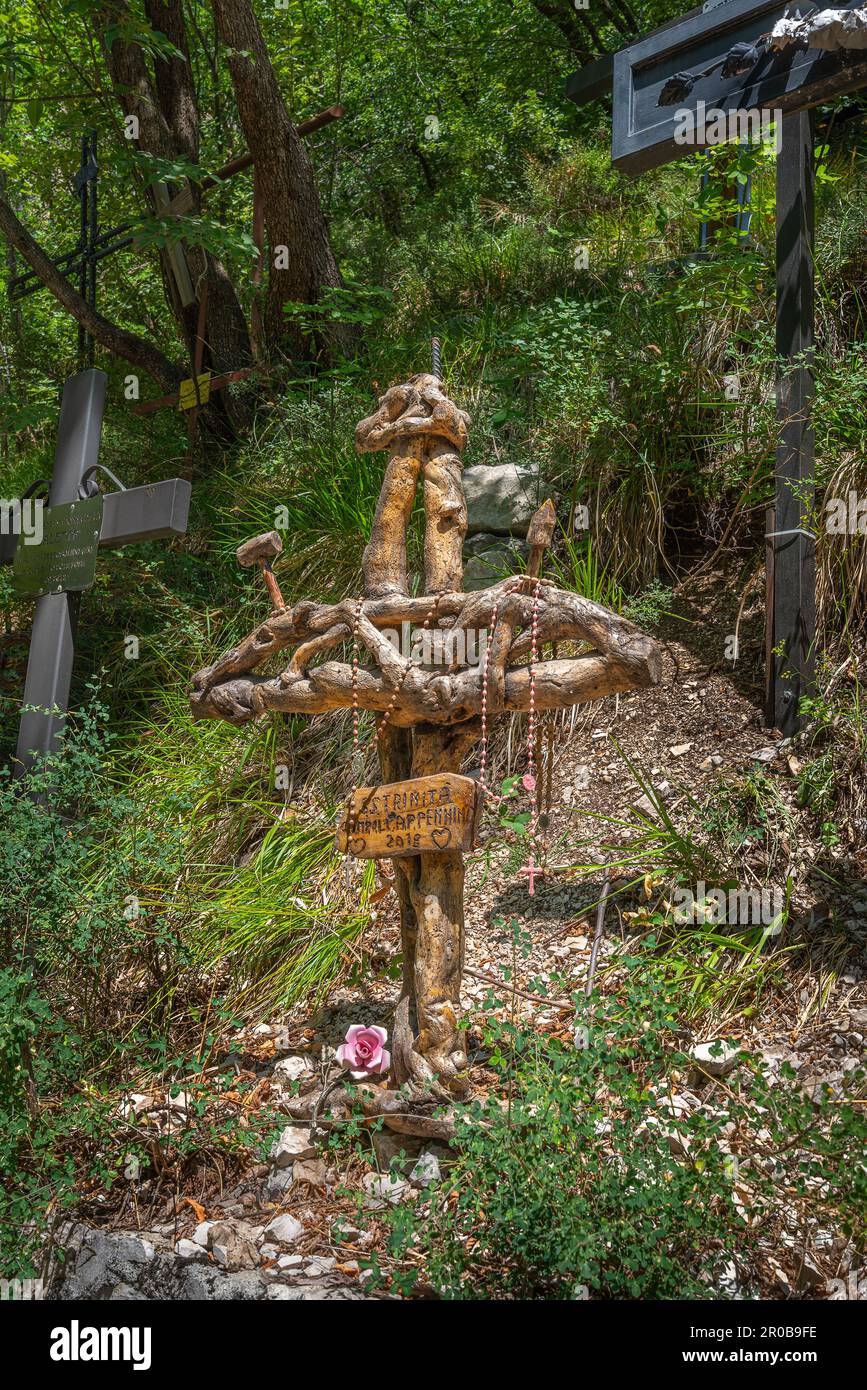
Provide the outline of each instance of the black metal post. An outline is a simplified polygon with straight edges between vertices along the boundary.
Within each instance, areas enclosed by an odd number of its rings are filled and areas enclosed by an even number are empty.
[[[98,233],[98,218],[97,197],[98,193],[97,170],[97,138],[96,131],[92,131],[90,137],[90,151],[93,163],[93,172],[87,183],[89,214],[89,229],[87,251],[88,285],[88,301],[91,307],[96,310],[97,264],[95,252]],[[92,334],[88,332],[87,339],[87,368],[94,368],[94,340]]]
[[[85,134],[81,139],[81,147],[78,189],[80,207],[78,253],[80,258],[78,262],[79,276],[79,294],[86,300],[87,294],[87,194],[86,172],[88,160],[89,136]],[[78,324],[78,364],[80,371],[86,364],[88,334],[84,325]]]
[[[767,715],[769,723],[790,735],[800,727],[799,700],[814,689],[815,631],[814,437],[812,428],[814,319],[813,211],[813,138],[811,112],[803,111],[782,118],[782,143],[777,162],[776,246],[777,266],[776,346],[778,359],[777,406],[779,433],[776,455],[775,518],[773,533],[774,591],[773,638],[773,679],[770,685]]]

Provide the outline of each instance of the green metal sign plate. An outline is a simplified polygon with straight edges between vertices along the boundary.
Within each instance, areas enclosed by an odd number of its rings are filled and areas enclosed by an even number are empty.
[[[43,510],[43,535],[40,544],[29,544],[20,539],[15,554],[13,569],[13,585],[15,593],[21,598],[33,598],[55,593],[85,590],[93,584],[102,522],[103,499],[101,495],[86,500],[54,506]]]

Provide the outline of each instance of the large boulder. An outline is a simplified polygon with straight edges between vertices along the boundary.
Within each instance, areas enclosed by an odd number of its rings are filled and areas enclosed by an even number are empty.
[[[61,1236],[66,1258],[62,1276],[55,1281],[47,1296],[52,1301],[139,1301],[338,1300],[377,1299],[385,1296],[338,1271],[333,1257],[305,1255],[274,1264],[273,1258],[254,1268],[229,1268],[217,1262],[218,1247],[229,1255],[229,1263],[236,1263],[234,1256],[247,1258],[257,1232],[243,1222],[227,1220],[209,1223],[211,1254],[197,1242],[181,1237],[179,1250],[163,1232],[115,1232],[88,1228],[82,1223],[71,1224]],[[304,1231],[300,1223],[285,1213],[272,1220],[267,1233],[288,1244]]]
[[[156,1241],[133,1233],[120,1233],[79,1227],[71,1234],[66,1253],[72,1253],[65,1282],[64,1297],[77,1300],[108,1300],[117,1286],[137,1286],[150,1272],[157,1257]]]
[[[519,465],[505,463],[496,465],[475,465],[464,469],[462,479],[466,499],[468,519],[468,534],[487,533],[525,535],[534,512],[545,499],[538,464]]]

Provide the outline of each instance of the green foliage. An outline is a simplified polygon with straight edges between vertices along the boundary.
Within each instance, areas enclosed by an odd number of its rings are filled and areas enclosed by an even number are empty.
[[[334,813],[317,822],[309,819],[297,826],[274,823],[264,836],[251,862],[240,870],[217,868],[211,876],[212,886],[202,881],[203,923],[197,947],[204,969],[228,968],[238,1007],[274,1011],[301,997],[314,996],[338,974],[353,943],[368,921],[366,902],[374,885],[374,863],[361,864],[360,879],[347,893],[343,877],[344,861],[334,853]]]
[[[867,1188],[863,1167],[847,1161],[865,1137],[865,1120],[858,1104],[813,1105],[797,1088],[791,1068],[771,1087],[757,1062],[746,1058],[720,1098],[703,1109],[672,1105],[690,1061],[679,1048],[674,993],[651,985],[636,968],[616,996],[576,1002],[577,1045],[565,1044],[506,1022],[489,1024],[483,1041],[498,1082],[486,1100],[470,1106],[458,1121],[456,1161],[422,1213],[401,1213],[394,1221],[389,1255],[398,1260],[411,1252],[413,1271],[421,1260],[426,1279],[446,1299],[703,1299],[720,1297],[720,1271],[733,1260],[741,1283],[759,1293],[756,1274],[759,1240],[778,1227],[786,1206],[806,1200],[848,1230],[859,1229]],[[396,1278],[398,1288],[411,1289],[417,1275],[409,1272]]]
[[[807,757],[798,774],[797,798],[799,805],[809,808],[819,823],[822,841],[829,851],[841,842],[860,848],[867,823],[867,726],[857,662],[850,656],[834,674],[824,664],[820,669],[819,688],[814,696],[802,700],[802,712],[808,719],[803,744]]]
[[[529,461],[590,515],[589,537],[558,536],[549,563],[558,580],[654,630],[673,607],[673,583],[686,559],[736,524],[741,541],[771,496],[775,431],[773,315],[774,167],[766,151],[720,151],[627,181],[610,168],[604,106],[576,109],[563,98],[563,76],[576,61],[561,30],[532,0],[437,0],[425,5],[317,1],[256,12],[294,120],[341,100],[348,114],[308,143],[344,282],[315,305],[290,305],[286,320],[325,338],[354,330],[330,359],[271,363],[247,440],[227,455],[211,439],[190,464],[180,412],[133,417],[122,389],[128,365],[97,353],[110,378],[102,457],[130,485],[186,469],[195,480],[189,537],[101,555],[96,584],[82,605],[77,670],[106,667],[105,710],[85,715],[40,784],[62,786],[62,804],[32,802],[0,774],[2,914],[7,943],[0,982],[1,1165],[12,1176],[0,1212],[9,1231],[76,1199],[90,1174],[115,1183],[125,1153],[111,1133],[114,1082],[138,1070],[193,1090],[217,1030],[238,1006],[273,1009],[323,989],[347,966],[366,924],[372,869],[343,884],[328,833],[345,787],[347,724],[276,719],[240,730],[191,723],[185,697],[190,671],[233,643],[268,611],[259,584],[234,564],[238,542],[276,525],[285,540],[277,571],[288,600],[355,594],[384,461],[353,452],[353,427],[388,385],[428,366],[431,333],[441,336],[447,388],[474,418],[466,462]],[[595,1133],[569,1127],[599,1113],[603,1059],[631,1122],[645,1103],[637,1080],[657,1065],[645,1052],[579,1054],[507,1034],[495,1042],[521,1125],[495,1112],[465,1132],[464,1173],[476,1157],[495,1173],[495,1140],[505,1139],[502,1200],[487,1177],[440,1255],[443,1287],[455,1294],[470,1286],[458,1239],[481,1213],[480,1280],[495,1289],[501,1249],[509,1292],[526,1286],[557,1297],[582,1282],[607,1296],[673,1288],[672,1252],[682,1253],[695,1288],[701,1284],[700,1240],[730,1242],[729,1214],[712,1183],[691,1195],[663,1159],[637,1157],[633,1191]],[[243,174],[213,189],[203,215],[169,221],[148,214],[144,186],[154,179],[201,181],[240,147],[229,69],[206,26],[189,26],[190,63],[202,110],[200,163],[137,156],[107,109],[105,57],[93,40],[95,0],[67,4],[62,27],[43,4],[0,0],[0,187],[52,255],[71,245],[78,230],[72,187],[82,129],[99,129],[101,226],[133,221],[137,245],[101,264],[99,309],[185,363],[186,351],[166,302],[155,249],[178,238],[218,254],[250,318],[252,180]],[[788,959],[754,937],[675,923],[664,896],[678,883],[728,884],[742,855],[755,849],[770,876],[789,826],[767,778],[716,789],[709,810],[687,800],[680,815],[639,775],[653,809],[617,827],[608,858],[625,870],[625,895],[651,885],[632,922],[645,968],[661,990],[677,986],[682,1013],[755,1008]],[[864,153],[849,127],[833,130],[821,152],[817,249],[817,447],[820,482],[830,487],[865,450]],[[75,326],[48,293],[13,305],[0,295],[0,496],[12,496],[51,468],[59,386],[75,368]],[[798,800],[817,817],[828,852],[863,840],[865,738],[857,674],[814,704]],[[733,184],[752,178],[751,242],[720,230],[713,258],[693,259],[700,220],[727,222]],[[861,571],[857,557],[829,598],[827,625],[857,626]],[[135,38],[148,63],[175,55],[134,0],[116,34]],[[508,783],[500,821],[515,858],[525,852],[527,804]],[[30,620],[1,573],[0,603],[11,650]],[[19,671],[3,666],[4,751],[13,746]],[[677,0],[650,0],[635,11],[643,31],[680,11]],[[666,1235],[654,1255],[644,1198],[658,1199]],[[182,1138],[186,1153],[211,1140],[205,1119]],[[419,510],[410,525],[409,566],[419,575]],[[616,1274],[610,1254],[623,1232],[632,1254]],[[123,634],[140,636],[140,660],[125,660]],[[569,1220],[558,1226],[557,1182],[569,1196]],[[595,28],[612,48],[621,37],[597,15]],[[590,1180],[594,1161],[605,1175],[597,1207]],[[276,766],[291,767],[291,788],[275,788]]]
[[[59,752],[41,759],[26,782],[14,781],[8,768],[0,769],[0,880],[3,884],[0,986],[0,1167],[6,1178],[0,1203],[0,1268],[17,1272],[40,1237],[38,1224],[50,1207],[60,1211],[74,1201],[88,1177],[105,1167],[94,1146],[109,1120],[111,1105],[105,1085],[97,1080],[99,1068],[124,1048],[123,1031],[138,1024],[165,990],[180,963],[179,945],[138,907],[138,854],[153,875],[177,871],[176,847],[170,833],[141,835],[135,853],[123,854],[110,831],[136,814],[130,796],[113,786],[104,766],[109,743],[103,707],[94,698],[70,724]],[[145,1024],[140,1041],[145,1044],[149,1028]]]
[[[212,1112],[213,1095],[237,1080],[233,1069],[223,1078],[213,1058],[235,1016],[209,981],[202,984],[184,886],[189,860],[189,831],[201,792],[194,777],[161,788],[157,815],[142,793],[145,780],[117,778],[120,751],[107,728],[106,707],[94,696],[69,722],[59,751],[40,760],[26,781],[14,781],[8,769],[0,770],[0,879],[3,885],[0,985],[0,1272],[5,1278],[33,1273],[36,1254],[53,1225],[96,1186],[109,1195],[118,1183],[137,1182],[154,1164],[153,1142],[163,1148],[163,1162],[183,1165],[207,1148],[227,1156],[256,1148],[272,1120],[263,1112],[241,1129],[234,1114]],[[188,1094],[185,1127],[151,1139],[126,1123],[118,1087],[130,1088],[135,1077],[141,1086]],[[306,958],[301,951],[295,967],[303,972]]]
[[[663,616],[669,616],[668,607],[672,603],[673,591],[655,579],[645,590],[629,599],[624,608],[624,615],[644,630],[655,631],[658,627]]]

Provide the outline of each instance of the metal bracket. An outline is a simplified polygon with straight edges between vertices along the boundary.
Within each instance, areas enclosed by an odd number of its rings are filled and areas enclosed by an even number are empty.
[[[87,468],[82,475],[79,487],[79,496],[83,499],[91,498],[98,494],[99,490],[94,474],[99,470],[106,475],[119,491],[126,492],[127,488],[106,465],[99,462]]]

